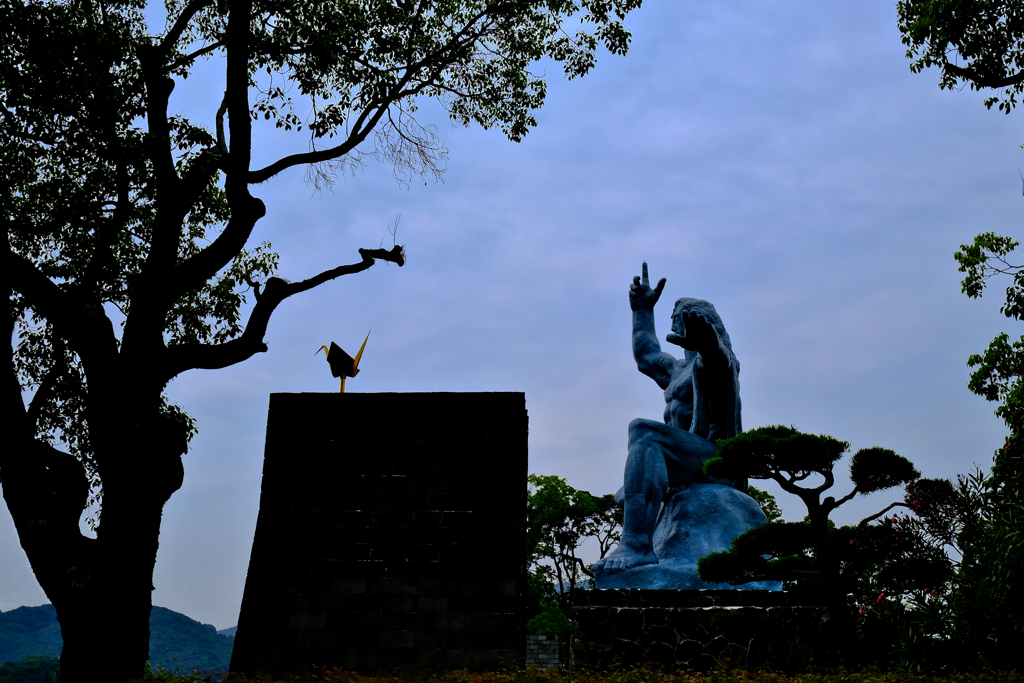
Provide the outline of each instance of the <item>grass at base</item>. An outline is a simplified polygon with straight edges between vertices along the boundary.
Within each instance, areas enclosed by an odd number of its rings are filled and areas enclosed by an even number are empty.
[[[227,683],[1024,683],[1024,672],[1004,672],[962,673],[944,675],[930,675],[872,670],[850,672],[843,670],[821,671],[787,674],[765,671],[752,672],[736,668],[719,669],[705,674],[678,672],[664,672],[641,667],[634,669],[611,672],[540,670],[532,668],[482,673],[455,671],[417,678],[396,674],[385,676],[366,676],[336,669],[325,669],[282,678],[259,676],[252,678],[241,675],[229,675],[223,679]],[[196,683],[212,680],[201,676],[175,676],[165,672],[149,673],[141,683]]]

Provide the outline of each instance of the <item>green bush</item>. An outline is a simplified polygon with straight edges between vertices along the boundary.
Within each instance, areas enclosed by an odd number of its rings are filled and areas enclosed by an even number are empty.
[[[560,607],[556,601],[550,601],[543,605],[540,613],[528,621],[526,627],[528,635],[545,635],[558,637],[561,642],[568,642],[572,629],[571,621]]]
[[[59,660],[41,655],[30,655],[15,661],[8,661],[0,666],[0,683],[57,683],[59,675]]]

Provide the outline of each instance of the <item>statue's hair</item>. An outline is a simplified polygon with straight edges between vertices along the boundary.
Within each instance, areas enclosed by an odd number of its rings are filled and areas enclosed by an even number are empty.
[[[709,302],[704,300],[693,298],[680,298],[675,302],[675,306],[673,310],[683,306],[685,310],[695,312],[710,323],[722,339],[731,353],[732,351],[731,340],[722,320],[714,306]]]
[[[732,372],[731,377],[731,385],[727,392],[730,397],[728,407],[723,406],[725,411],[723,427],[725,431],[718,437],[730,438],[742,432],[741,411],[741,402],[739,394],[739,382],[738,377],[740,366],[731,346],[731,340],[718,312],[710,302],[704,300],[692,298],[679,298],[675,304],[675,310],[682,306],[685,311],[696,313],[709,323],[716,331],[726,347]],[[746,491],[746,479],[742,479],[737,486],[741,491]]]

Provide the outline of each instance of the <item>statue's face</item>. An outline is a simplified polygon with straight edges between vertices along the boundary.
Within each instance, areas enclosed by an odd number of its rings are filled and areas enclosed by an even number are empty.
[[[688,310],[682,305],[677,305],[674,310],[672,316],[671,333],[666,336],[666,341],[678,345],[685,347],[686,333],[686,321]]]
[[[673,333],[682,337],[686,336],[685,318],[688,312],[683,305],[677,305],[674,310],[672,316],[672,322],[671,329]]]

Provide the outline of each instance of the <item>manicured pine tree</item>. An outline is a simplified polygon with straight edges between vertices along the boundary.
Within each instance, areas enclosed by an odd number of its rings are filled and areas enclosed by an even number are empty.
[[[850,448],[849,443],[830,436],[800,433],[795,427],[777,425],[757,428],[717,443],[717,457],[705,463],[705,474],[720,479],[750,478],[774,480],[785,491],[799,497],[806,505],[807,515],[802,522],[774,521],[740,535],[729,551],[711,554],[699,561],[700,577],[707,582],[740,584],[751,581],[772,580],[787,582],[787,589],[798,591],[825,603],[844,601],[865,564],[877,560],[877,542],[867,540],[874,533],[866,524],[896,506],[910,506],[906,501],[894,503],[881,512],[862,521],[858,527],[836,528],[829,518],[831,512],[854,497],[903,485],[916,480],[920,475],[911,462],[889,449],[877,447],[859,449],[850,461],[850,476],[855,488],[841,498],[823,495],[835,485],[834,466]],[[813,487],[808,481],[814,474],[824,480]]]

